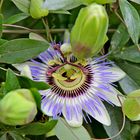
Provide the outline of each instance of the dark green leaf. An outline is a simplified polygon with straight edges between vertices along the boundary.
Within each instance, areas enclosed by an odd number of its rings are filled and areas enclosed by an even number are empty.
[[[64,119],[60,118],[58,121],[58,122],[55,128],[53,129],[55,129],[55,133],[56,135],[59,139],[60,140],[91,140],[91,139],[87,131],[83,126],[79,127],[70,127],[66,122]]]
[[[113,35],[111,41],[111,45],[113,49],[117,49],[117,50],[121,47],[125,45],[129,39],[130,38],[125,26],[122,24],[120,24],[118,28]]]
[[[1,39],[3,28],[2,26],[3,22],[3,16],[4,15],[0,14],[0,37]]]
[[[25,140],[25,138],[15,133],[11,132],[9,133],[10,135],[13,139],[14,140]]]
[[[20,76],[18,77],[20,85],[22,88],[27,88],[28,89],[33,88],[37,88],[39,90],[45,90],[49,88],[50,88],[50,86],[44,82],[37,82],[32,80],[28,78],[23,76]]]
[[[42,41],[33,40],[29,39],[14,39],[16,40],[12,40],[7,42],[0,46],[0,62],[3,63],[7,63],[11,64],[16,63],[20,63],[27,60],[32,58],[36,56],[47,49],[49,47],[49,43]]]
[[[131,76],[126,75],[125,78],[124,78],[121,80],[119,82],[120,85],[125,94],[127,94],[131,92],[140,88],[140,86],[131,78],[129,77]]]
[[[119,3],[122,14],[126,25],[131,38],[132,38],[133,42],[136,44],[138,44],[138,40],[140,35],[140,23],[139,25],[140,21],[140,18],[138,13],[136,9],[126,0],[119,0]]]
[[[25,13],[29,13],[30,1],[31,0],[11,0],[18,8],[20,10]]]
[[[5,90],[5,93],[7,93],[12,90],[19,89],[20,89],[20,86],[18,80],[16,76],[12,70],[8,69],[7,73],[6,74]]]
[[[16,132],[21,134],[30,135],[40,135],[45,134],[51,130],[53,129],[57,122],[56,120],[52,120],[44,123],[37,122],[33,123],[23,126],[20,128],[15,129]]]
[[[29,15],[25,13],[19,13],[17,14],[12,16],[4,21],[4,23],[9,24],[13,24],[22,20],[28,17]]]
[[[116,107],[112,107],[111,105],[107,105],[107,107],[109,114],[111,117],[111,126],[104,126],[105,129],[109,137],[111,137],[117,134],[120,130],[122,126],[123,122],[123,118],[122,114],[123,114],[121,110],[122,109],[120,109]],[[125,125],[125,126],[123,130],[120,135],[115,138],[112,139],[114,140],[131,140],[132,138],[132,136],[130,127],[130,123],[127,119]]]
[[[132,46],[127,48],[122,48],[122,51],[117,53],[115,56],[116,57],[124,60],[128,60],[128,61],[136,63],[140,63],[140,52],[136,46]]]
[[[117,62],[117,63],[123,71],[125,71],[127,75],[131,78],[140,86],[140,65],[127,62],[128,61],[120,61],[122,62]]]
[[[7,42],[8,41],[4,39],[0,39],[0,46],[3,44]]]
[[[32,95],[33,95],[36,102],[38,108],[40,109],[41,107],[41,96],[37,89],[36,88],[32,88],[30,89],[32,93]]]
[[[7,140],[7,134],[5,134],[1,136],[0,139],[1,140]]]

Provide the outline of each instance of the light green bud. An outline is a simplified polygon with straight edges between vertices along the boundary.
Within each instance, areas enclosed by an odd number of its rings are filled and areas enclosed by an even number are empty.
[[[0,100],[0,113],[1,113],[0,117],[0,121],[5,124],[10,125],[21,125],[29,123],[32,121],[37,113],[37,110],[35,101],[33,96],[29,89],[18,89],[13,91],[12,91],[8,93],[4,96],[2,100]]]
[[[30,13],[33,18],[37,19],[48,15],[49,11],[47,10],[49,9],[43,8],[43,5],[44,1],[42,0],[31,0],[30,9]]]
[[[106,35],[108,27],[108,16],[104,7],[101,5],[94,3],[82,9],[81,9],[77,18],[74,26],[72,29],[70,39],[72,47],[72,51],[76,57],[80,59],[85,58],[91,57],[96,54],[100,51],[104,44],[107,40],[107,36]]]
[[[72,45],[68,43],[64,43],[63,45],[62,43],[60,50],[61,48],[62,53],[65,55],[70,55],[68,54],[72,53],[71,46]]]

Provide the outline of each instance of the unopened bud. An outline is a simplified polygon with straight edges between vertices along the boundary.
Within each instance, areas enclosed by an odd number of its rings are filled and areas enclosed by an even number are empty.
[[[60,50],[61,48],[62,53],[65,55],[70,55],[68,54],[72,53],[71,46],[72,45],[68,43],[64,43],[63,45],[62,43]]]
[[[48,15],[49,11],[47,10],[49,9],[43,8],[43,5],[44,1],[42,0],[31,0],[30,9],[30,13],[33,18],[37,19]]]
[[[8,125],[21,125],[26,124],[32,121],[37,113],[37,110],[35,101],[33,96],[29,89],[18,89],[13,91],[12,91],[6,94],[0,102],[0,113],[1,111],[0,120],[1,122]]]
[[[81,9],[74,26],[71,32],[71,39],[70,37],[72,47],[72,51],[77,58],[86,58],[91,57],[99,52],[103,46],[107,39],[106,32],[107,34],[108,24],[108,17],[105,8],[101,5],[94,3],[82,9]]]

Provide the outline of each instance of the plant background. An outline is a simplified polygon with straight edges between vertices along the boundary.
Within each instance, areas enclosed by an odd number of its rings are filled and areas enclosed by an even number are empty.
[[[16,89],[15,82],[14,81],[18,80],[18,83],[22,89],[23,88],[32,89],[33,93],[37,93],[35,95],[39,106],[40,101],[40,97],[37,90],[49,88],[45,83],[36,83],[29,79],[22,76],[17,76],[14,74],[19,72],[14,68],[12,64],[23,62],[36,56],[40,53],[44,51],[48,47],[48,43],[44,41],[35,41],[37,47],[34,46],[34,43],[30,43],[29,38],[34,39],[38,38],[37,34],[45,39],[49,42],[54,41],[63,43],[64,39],[64,34],[66,29],[70,31],[74,24],[80,9],[86,5],[80,5],[75,8],[56,11],[51,11],[48,16],[43,18],[37,19],[33,19],[30,14],[26,12],[27,8],[26,5],[24,8],[18,7],[14,4],[20,4],[17,2],[22,2],[25,4],[27,0],[1,0],[0,3],[0,38],[0,83],[1,81],[0,97],[2,98],[4,94],[6,94],[5,90],[9,91]],[[108,59],[112,60],[117,65],[126,73],[126,77],[117,83],[116,84],[119,91],[126,95],[135,90],[140,88],[140,48],[139,50],[138,45],[140,34],[140,21],[139,17],[140,11],[140,0],[133,0],[129,1],[125,0],[123,5],[121,0],[110,4],[105,4],[105,5],[109,18],[108,40],[103,49],[101,50],[100,55],[110,52]],[[108,110],[111,117],[112,122],[111,126],[107,127],[102,125],[93,119],[91,123],[84,123],[82,127],[78,128],[72,128],[67,125],[63,119],[59,120],[55,127],[56,121],[49,121],[47,117],[42,115],[41,111],[38,108],[38,113],[33,123],[23,126],[18,126],[14,127],[5,125],[0,122],[0,140],[22,140],[26,139],[37,140],[57,140],[58,138],[61,140],[87,140],[91,137],[100,138],[105,138],[110,137],[118,133],[121,128],[123,120],[123,114],[121,108],[113,107],[110,105],[106,104]],[[112,140],[140,140],[140,121],[133,122],[126,118],[125,126],[123,130],[119,136]],[[9,49],[12,44],[16,48],[12,50]],[[1,49],[6,42],[5,49]],[[135,109],[140,110],[140,105]],[[20,53],[21,58],[17,59]],[[65,0],[67,4],[68,1],[69,0]],[[54,128],[51,132],[50,130],[54,127]],[[20,52],[16,52],[17,49]],[[18,43],[19,39],[21,42]],[[15,87],[14,89],[10,87]],[[25,51],[21,50],[25,49]]]

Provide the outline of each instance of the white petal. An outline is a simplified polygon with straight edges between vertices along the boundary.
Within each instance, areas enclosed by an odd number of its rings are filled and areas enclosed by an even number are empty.
[[[123,105],[123,103],[125,99],[125,97],[121,94],[122,93],[117,90],[117,89],[110,85],[110,87],[113,92],[112,97],[109,99],[113,101],[111,102],[117,106],[121,106],[122,103]],[[115,94],[116,94],[116,95],[115,96]]]
[[[94,87],[95,89],[105,95],[106,98],[112,103],[117,106],[121,106],[120,102],[118,98],[118,95],[122,95],[119,91],[112,86],[108,84],[108,86],[107,84],[103,86],[106,86],[107,89],[108,87],[108,90],[103,89],[100,87],[99,89],[98,84],[95,85],[98,87]]]
[[[42,102],[41,105],[41,109],[43,113],[49,116],[53,116],[53,112],[52,114],[53,110],[53,107],[51,106],[51,102],[49,102],[45,104],[45,102]]]
[[[99,98],[98,101],[99,103],[100,101],[100,105],[97,106],[97,107],[100,112],[100,114],[97,110],[96,108],[95,110],[93,106],[93,109],[94,115],[91,110],[87,109],[85,111],[85,109],[83,110],[92,116],[92,117],[101,123],[108,126],[111,124],[110,116],[109,116],[108,112],[103,104],[100,100]]]
[[[42,101],[41,105],[41,109],[43,113],[49,116],[53,116],[53,110],[54,104],[51,102],[54,101],[49,98],[52,98],[47,96],[51,96],[51,90],[49,89],[44,91],[47,91],[46,92],[46,96]],[[45,96],[45,92],[44,93]]]
[[[83,121],[82,115],[80,114],[79,113],[78,120],[74,115],[71,120],[67,120],[66,116],[65,118],[66,120],[69,125],[73,127],[80,127],[82,125]]]
[[[115,82],[120,80],[126,76],[125,72],[118,67],[112,67],[109,69],[104,71],[109,72],[111,72],[113,74],[111,75],[115,77],[109,81],[111,82]]]
[[[65,118],[68,124],[73,127],[80,127],[82,125],[83,121],[82,110],[79,111],[81,112],[79,112],[73,109],[75,107],[75,109],[76,109],[75,105],[76,106],[75,104],[74,106],[74,99],[69,99],[67,100],[66,101],[65,106],[64,106],[62,111],[63,115]],[[68,107],[69,105],[70,109],[70,118],[67,117],[66,112],[66,103]]]

